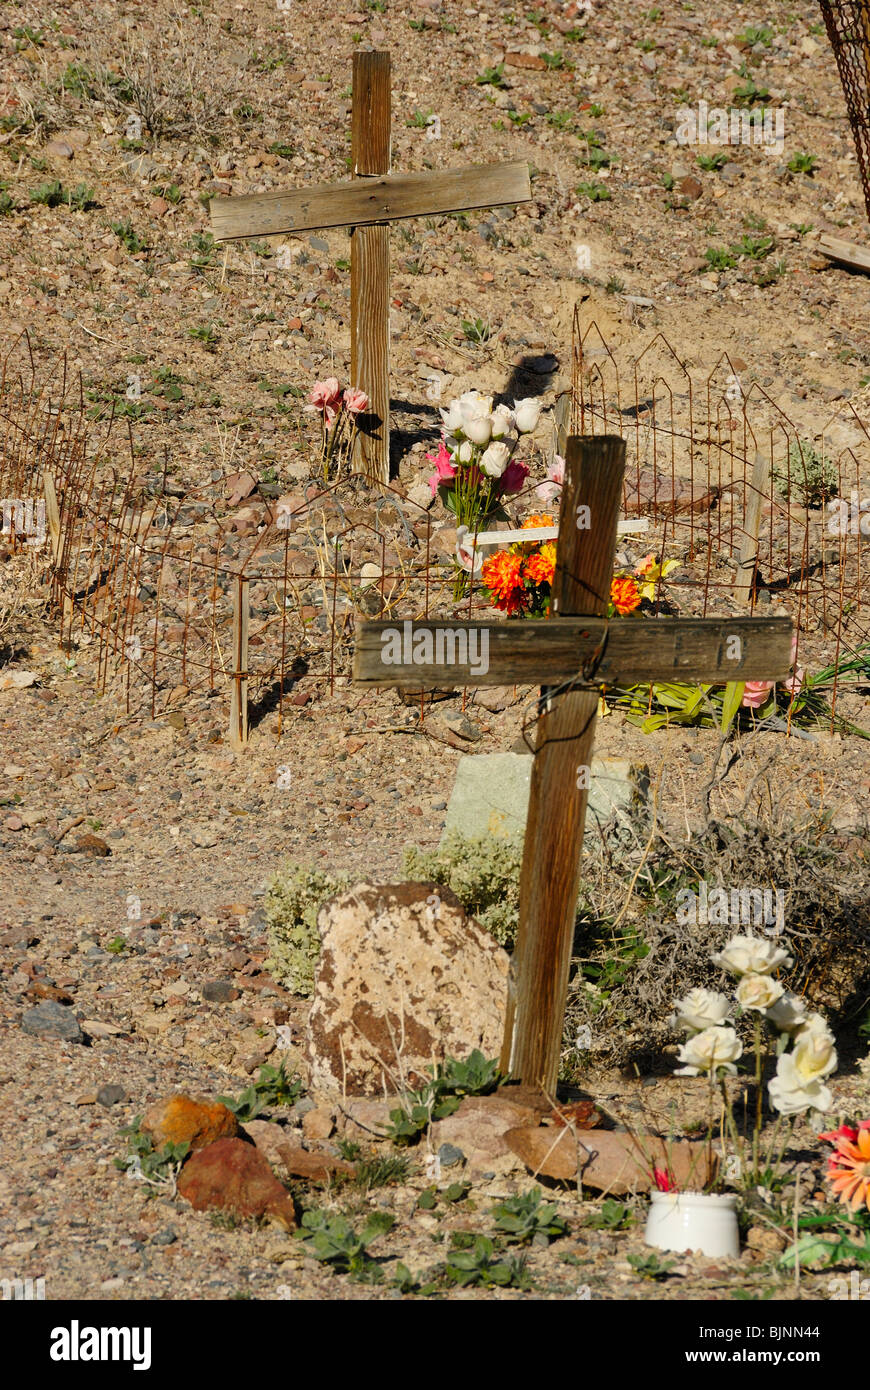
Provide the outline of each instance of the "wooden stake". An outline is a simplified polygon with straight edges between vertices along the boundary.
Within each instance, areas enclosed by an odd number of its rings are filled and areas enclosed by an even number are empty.
[[[389,227],[387,222],[351,228],[351,385],[367,392],[371,410],[359,418],[360,428],[355,449],[355,471],[364,473],[370,482],[389,483],[389,286],[390,282]],[[352,103],[352,163],[355,178],[390,173],[391,121],[390,61],[389,52],[363,52],[353,54]]]
[[[238,751],[244,748],[248,740],[248,641],[250,580],[239,578],[234,594],[233,609],[233,667],[230,712],[229,741],[232,748]]]
[[[770,468],[770,461],[760,453],[756,453],[744,518],[744,533],[736,577],[732,592],[736,602],[749,604],[757,563],[761,508],[768,491]]]
[[[518,937],[512,965],[501,1067],[526,1084],[539,1085],[552,1095],[557,1083],[574,927],[592,748],[599,693],[545,690],[532,772],[521,879]],[[607,614],[625,463],[625,441],[615,436],[571,437],[568,442],[551,610],[554,616]],[[588,529],[577,525],[588,517]]]

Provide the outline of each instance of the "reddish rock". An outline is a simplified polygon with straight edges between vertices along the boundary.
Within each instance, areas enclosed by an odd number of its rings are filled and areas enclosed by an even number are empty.
[[[545,70],[547,65],[543,57],[520,52],[507,52],[503,61],[507,67],[541,70]]]
[[[702,1141],[681,1141],[668,1144],[652,1135],[641,1135],[636,1142],[630,1134],[603,1130],[583,1131],[575,1138],[569,1129],[558,1126],[520,1127],[508,1131],[503,1137],[508,1147],[536,1175],[576,1182],[579,1174],[582,1185],[614,1195],[623,1195],[631,1191],[648,1192],[652,1186],[652,1178],[644,1152],[662,1169],[667,1165],[680,1190],[701,1190],[713,1175],[708,1166],[707,1145]]]
[[[145,1114],[140,1128],[151,1136],[155,1147],[161,1147],[166,1143],[189,1143],[192,1150],[198,1150],[221,1139],[237,1137],[241,1130],[234,1114],[222,1103],[181,1093],[171,1096],[152,1105]]]
[[[678,186],[680,192],[684,195],[694,200],[700,197],[703,191],[703,185],[697,178],[692,175],[688,175],[681,180]]]
[[[162,217],[169,211],[171,205],[165,198],[158,196],[151,200],[148,205],[148,211],[151,216],[156,217]]]
[[[431,1137],[433,1150],[437,1151],[443,1143],[448,1143],[462,1150],[471,1167],[486,1168],[491,1160],[512,1152],[503,1138],[507,1132],[518,1127],[534,1126],[538,1116],[535,1109],[493,1093],[489,1096],[465,1097],[455,1113],[433,1124]]]
[[[288,1230],[294,1229],[296,1224],[294,1203],[291,1195],[275,1176],[264,1154],[254,1146],[239,1138],[223,1138],[200,1149],[187,1160],[178,1178],[177,1191],[197,1210],[220,1209],[244,1219],[267,1218],[274,1220]]]
[[[77,838],[76,843],[77,851],[81,853],[87,853],[97,857],[108,857],[111,853],[110,848],[106,842],[97,835],[91,833],[87,833]]]

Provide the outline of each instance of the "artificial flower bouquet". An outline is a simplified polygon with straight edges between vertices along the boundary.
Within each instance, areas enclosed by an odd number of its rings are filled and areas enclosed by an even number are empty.
[[[512,409],[505,405],[493,407],[491,398],[472,390],[453,400],[440,412],[444,423],[444,434],[437,453],[426,456],[436,470],[428,480],[433,497],[439,492],[446,506],[456,515],[457,523],[474,533],[505,497],[519,493],[524,486],[529,470],[527,465],[514,457],[520,437],[533,431],[537,425],[542,403],[534,397],[516,401]]]
[[[761,1181],[760,1140],[765,1062],[775,1052],[776,1070],[767,1087],[771,1106],[779,1115],[764,1170],[769,1171],[782,1120],[810,1111],[825,1112],[833,1106],[832,1096],[825,1080],[837,1069],[836,1041],[821,1013],[808,1011],[805,1000],[787,990],[774,972],[794,965],[787,945],[748,935],[738,935],[710,957],[712,961],[737,979],[733,1000],[720,991],[696,988],[676,1002],[670,1024],[684,1032],[687,1040],[679,1047],[677,1075],[708,1076],[711,1087],[721,1086],[720,1139],[723,1149],[730,1140],[735,1148],[730,1170],[737,1176],[745,1172],[745,1137],[740,1137],[724,1078],[735,1074],[744,1050],[732,1017],[735,1001],[742,1012],[754,1015],[754,1076],[756,1087],[756,1105],[752,1131],[752,1171],[755,1183]],[[784,1141],[773,1164],[779,1161],[784,1148]],[[712,1148],[712,1125],[707,1139]]]
[[[480,574],[490,605],[510,616],[544,617],[549,613],[551,590],[556,560],[556,544],[554,540],[518,542],[489,556],[480,566]],[[635,611],[641,605],[642,589],[631,575],[619,573],[612,580],[607,617],[624,616]],[[523,521],[522,529],[553,527],[553,516],[546,514],[535,514]],[[468,547],[469,541],[463,538],[463,544]]]
[[[336,477],[341,474],[342,463],[349,464],[358,430],[359,416],[368,410],[369,402],[366,393],[354,387],[342,388],[337,378],[331,377],[315,383],[309,395],[305,410],[319,415],[321,424],[321,461],[324,483],[329,480],[330,465],[335,464]]]

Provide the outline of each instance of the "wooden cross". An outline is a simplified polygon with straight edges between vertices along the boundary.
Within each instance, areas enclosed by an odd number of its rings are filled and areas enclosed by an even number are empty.
[[[789,618],[606,619],[625,466],[625,443],[620,437],[572,437],[568,440],[550,618],[546,621],[463,622],[458,620],[361,622],[357,627],[353,679],[362,685],[420,688],[542,683],[520,886],[519,929],[511,966],[502,1069],[553,1094],[557,1083],[580,874],[580,861],[600,686],[678,680],[716,683],[784,679],[790,670],[792,624]]]
[[[389,482],[389,375],[390,305],[389,222],[405,218],[512,204],[531,199],[529,166],[521,161],[399,176],[390,174],[391,126],[390,53],[373,51],[353,54],[352,109],[352,160],[353,182],[230,198],[214,197],[210,204],[211,224],[216,241],[349,226],[351,231],[351,384],[367,393],[371,411],[360,419],[356,466],[372,481]]]

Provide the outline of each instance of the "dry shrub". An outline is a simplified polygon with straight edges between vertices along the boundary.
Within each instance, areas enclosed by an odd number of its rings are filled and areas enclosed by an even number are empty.
[[[586,845],[584,853],[584,891],[564,1039],[563,1076],[567,1079],[582,1076],[585,1050],[597,1061],[649,1068],[661,1059],[661,1048],[677,1039],[666,1023],[675,999],[696,985],[730,991],[733,985],[709,959],[735,933],[765,935],[764,924],[694,924],[677,920],[682,888],[698,893],[700,884],[727,889],[780,889],[784,895],[784,940],[789,942],[795,965],[787,974],[788,987],[826,1014],[836,1032],[843,1062],[865,1054],[868,1040],[859,1030],[870,1002],[870,858],[866,830],[849,836],[832,832],[828,815],[798,824],[765,810],[762,802],[754,814],[709,819],[690,835],[659,826],[621,826]],[[578,1034],[586,1028],[592,1047],[577,1047]]]

